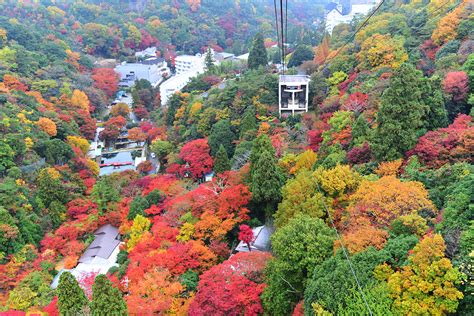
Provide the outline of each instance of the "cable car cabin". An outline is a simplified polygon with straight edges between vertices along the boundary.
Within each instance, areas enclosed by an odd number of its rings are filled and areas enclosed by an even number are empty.
[[[291,115],[303,113],[308,111],[309,85],[310,80],[309,76],[303,75],[280,75],[279,82],[279,110],[280,116],[292,114]]]

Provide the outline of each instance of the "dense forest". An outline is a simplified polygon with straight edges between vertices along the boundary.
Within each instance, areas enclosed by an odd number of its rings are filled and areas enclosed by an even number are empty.
[[[474,4],[468,0],[386,0],[370,19],[360,18],[335,27],[331,35],[325,32],[324,18],[327,1],[288,1],[287,74],[305,73],[310,77],[308,113],[279,117],[278,66],[281,60],[272,1],[231,0],[0,1],[0,271],[0,315],[21,315],[30,311],[47,315],[388,315],[472,315],[474,311],[474,126],[472,121],[474,98]],[[116,63],[135,59],[135,53],[152,45],[171,67],[178,55],[225,51],[237,55],[249,53],[248,62],[206,60],[206,69],[161,106],[160,89],[141,79],[125,91],[133,100],[130,108],[123,102],[110,106],[119,91],[119,76],[112,70]],[[100,164],[89,157],[90,144],[99,139],[109,146],[119,142],[124,132],[132,142],[142,143],[157,161],[156,171],[148,160],[129,170],[100,176]],[[90,273],[77,278],[67,271],[77,266],[83,253],[93,243],[97,229],[107,224],[117,227],[122,239],[116,265],[105,274]],[[256,237],[252,229],[264,225],[272,230],[270,251],[249,250]],[[248,245],[248,251],[235,253],[238,242]],[[57,288],[50,285],[61,270]]]

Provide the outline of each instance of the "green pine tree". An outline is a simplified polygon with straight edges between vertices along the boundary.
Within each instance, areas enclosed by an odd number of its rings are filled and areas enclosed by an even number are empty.
[[[208,143],[210,147],[212,157],[215,157],[219,149],[220,145],[223,145],[227,153],[228,157],[232,157],[234,152],[234,146],[233,142],[236,138],[234,133],[231,129],[229,120],[220,120],[213,126],[209,135],[208,139]]]
[[[216,157],[214,161],[214,170],[216,174],[218,174],[228,170],[230,170],[231,167],[229,159],[227,155],[227,153],[223,145],[221,144],[218,151],[217,152]]]
[[[313,50],[311,46],[305,45],[298,45],[292,55],[288,63],[289,68],[293,67],[297,67],[306,61],[313,60],[314,56]]]
[[[87,307],[89,302],[84,292],[80,287],[76,279],[71,273],[66,271],[61,274],[58,287],[57,286],[58,304],[58,308],[61,315],[82,315]]]
[[[206,70],[209,72],[213,72],[214,68],[214,61],[211,50],[209,47],[206,53],[205,60]]]
[[[259,33],[254,37],[252,44],[249,54],[248,61],[248,65],[249,69],[257,69],[261,66],[266,67],[268,63],[268,58],[266,49],[264,44],[264,40],[262,35],[263,34]]]
[[[355,121],[352,126],[352,142],[351,144],[353,147],[362,145],[366,140],[367,142],[370,132],[370,127],[368,122],[363,114],[360,114]]]
[[[254,106],[250,106],[245,110],[240,126],[240,138],[242,139],[248,131],[256,131],[257,129],[256,111]]]
[[[414,68],[411,64],[406,63],[397,69],[391,78],[389,87],[384,92],[381,99],[381,106],[377,116],[377,126],[373,140],[372,146],[375,156],[379,161],[394,160],[402,157],[404,153],[412,148],[416,143],[420,135],[423,131],[424,119],[428,109],[423,99],[424,88],[422,73]]]
[[[106,315],[110,315],[119,316],[124,315],[124,316],[128,315],[127,306],[120,292],[117,288],[113,287],[112,283],[105,275],[101,274],[95,278],[95,282],[92,288],[93,292],[92,296],[91,309],[91,315],[98,316]]]
[[[448,124],[448,116],[443,96],[441,89],[441,81],[438,76],[434,76],[425,80],[425,84],[423,98],[424,102],[428,107],[428,111],[425,120],[425,128],[429,130],[433,130],[439,128],[446,127]]]
[[[250,190],[252,193],[252,200],[263,207],[266,216],[269,216],[271,212],[273,212],[281,198],[281,188],[284,183],[284,178],[282,173],[277,164],[277,160],[275,155],[275,151],[267,135],[260,135],[255,141],[250,159],[251,163],[250,168]]]

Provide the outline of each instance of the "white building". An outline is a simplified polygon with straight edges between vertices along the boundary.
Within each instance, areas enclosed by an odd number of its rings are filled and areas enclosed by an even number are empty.
[[[179,75],[188,72],[203,72],[205,67],[205,58],[202,54],[198,54],[194,56],[192,55],[181,55],[176,57],[175,60],[176,74]]]
[[[164,59],[163,58],[151,57],[141,62],[135,63],[128,63],[124,62],[119,65],[115,66],[115,71],[119,74],[121,78],[119,84],[120,87],[131,87],[136,80],[145,79],[147,80],[154,86],[158,85],[163,79],[163,75],[169,73],[169,69]]]
[[[140,58],[152,57],[156,57],[157,48],[155,47],[149,47],[141,51],[135,53],[135,57]]]
[[[270,251],[270,238],[273,232],[272,228],[268,226],[260,226],[252,229],[254,237],[253,241],[250,244],[250,251]],[[237,252],[250,252],[247,244],[241,241],[238,245],[235,250]]]
[[[191,72],[187,72],[176,75],[165,81],[160,85],[160,89],[161,105],[165,106],[171,96],[175,93],[179,91],[190,82],[191,78],[196,76],[201,72],[193,71]]]
[[[310,80],[309,76],[303,75],[281,75],[279,81],[279,111],[280,115],[285,114],[298,114],[303,113],[308,111],[309,88],[309,84]]]
[[[120,235],[117,227],[115,227],[109,224],[107,224],[97,229],[94,233],[95,239],[88,247],[78,261],[78,265],[73,269],[77,272],[96,272],[104,274],[113,266],[118,266],[116,262],[119,251],[120,239]]]
[[[346,14],[343,12],[342,5],[335,2],[331,3],[328,7],[328,11],[326,15],[326,31],[331,35],[335,26],[341,24],[347,24],[351,22],[355,17],[367,15],[378,2],[378,0],[352,0],[350,12]]]
[[[98,274],[106,274],[111,267],[118,266],[117,261],[117,257],[120,250],[119,247],[121,243],[118,228],[108,224],[107,224],[97,229],[94,233],[95,239],[84,252],[78,261],[78,265],[74,269],[68,270],[64,269],[59,272],[52,281],[51,286],[53,289],[57,287],[60,275],[65,271],[70,271],[78,280],[82,277],[91,273]]]

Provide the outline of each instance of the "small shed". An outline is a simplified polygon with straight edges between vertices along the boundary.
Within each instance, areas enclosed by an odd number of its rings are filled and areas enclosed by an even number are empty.
[[[269,226],[265,225],[263,226],[256,227],[252,229],[254,237],[254,240],[250,244],[251,251],[270,251],[271,246],[270,238],[273,233],[274,229]],[[238,245],[235,250],[237,252],[250,252],[247,244],[241,241]]]

